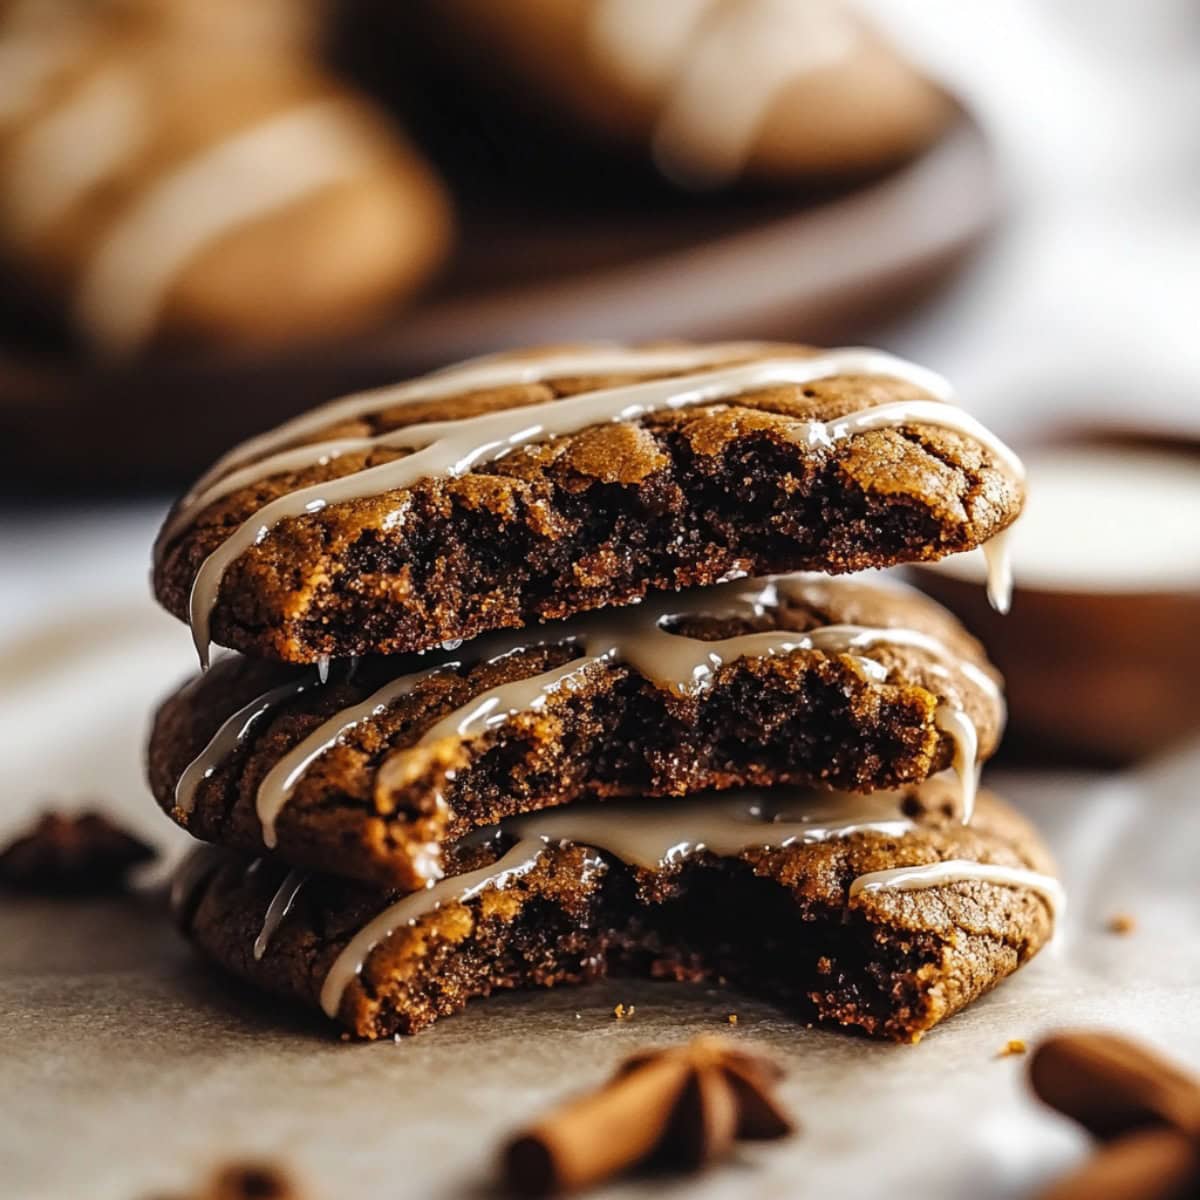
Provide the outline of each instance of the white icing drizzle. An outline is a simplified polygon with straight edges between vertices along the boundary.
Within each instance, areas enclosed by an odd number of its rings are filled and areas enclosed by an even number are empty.
[[[954,746],[952,769],[958,782],[962,824],[969,824],[973,815],[978,786],[979,767],[978,758],[978,735],[975,725],[960,708],[943,703],[939,705],[935,713],[935,726],[950,737]]]
[[[401,925],[410,924],[450,899],[466,902],[489,886],[501,887],[511,880],[525,874],[535,865],[544,845],[540,840],[521,841],[495,864],[453,878],[412,894],[382,912],[355,935],[333,963],[323,983],[320,999],[323,1010],[331,1017],[336,1017],[345,988],[360,974],[369,954]]]
[[[975,880],[1003,886],[1031,889],[1046,901],[1052,920],[1058,922],[1065,907],[1065,893],[1060,882],[1053,877],[1024,868],[959,859],[952,859],[929,864],[897,868],[867,873],[854,880],[849,893],[851,902],[860,894],[891,890],[919,890]]]
[[[115,67],[98,72],[80,84],[69,97],[36,120],[13,142],[3,173],[5,188],[3,214],[10,236],[19,243],[35,238],[66,214],[90,189],[108,179],[138,152],[147,134],[145,102],[135,76],[126,69]]]
[[[232,448],[206,471],[184,497],[179,509],[196,509],[212,501],[199,497],[235,467],[269,458],[278,451],[336,425],[370,417],[394,408],[484,390],[540,383],[550,379],[584,376],[692,371],[762,352],[763,342],[726,342],[665,349],[633,348],[599,342],[582,347],[528,354],[486,355],[460,362],[404,383],[376,388],[345,396],[309,410]],[[948,391],[948,383],[927,370],[924,390],[945,399],[938,386]]]
[[[878,375],[925,381],[926,373],[880,352],[845,348],[808,357],[769,358],[687,375],[586,392],[578,396],[460,419],[406,426],[375,437],[338,440],[294,448],[253,464],[235,485],[226,477],[185,502],[172,525],[172,533],[203,503],[209,503],[227,488],[306,463],[326,461],[352,449],[408,449],[411,453],[382,464],[289,492],[266,505],[245,521],[208,556],[197,573],[191,592],[190,623],[201,662],[206,665],[210,649],[209,622],[226,569],[244,552],[267,537],[278,522],[339,503],[409,487],[423,478],[459,475],[531,443],[571,434],[593,425],[637,419],[652,413],[726,401],[747,393],[777,385],[799,385],[842,374]],[[929,425],[961,432],[988,447],[1018,478],[1022,470],[1019,458],[979,422],[959,408],[939,400],[911,400],[877,406],[825,422],[810,420],[798,439],[811,448],[831,446],[865,431],[911,425]],[[403,520],[403,510],[396,511],[394,520]]]
[[[727,342],[656,350],[605,345],[549,352],[532,357],[491,356],[470,360],[406,383],[354,394],[320,406],[239,445],[218,460],[189,490],[159,537],[159,548],[179,533],[200,510],[233,491],[277,473],[299,469],[382,444],[386,436],[307,441],[322,430],[405,406],[469,393],[540,383],[555,379],[628,374],[692,373],[764,352],[765,343]],[[850,348],[830,353],[859,356],[856,365],[841,370],[903,378],[948,404],[954,396],[948,382],[932,371],[868,348]]]
[[[255,803],[267,848],[277,846],[277,821],[301,778],[313,763],[360,723],[384,712],[425,677],[438,671],[458,670],[469,662],[494,662],[520,650],[545,645],[577,645],[581,655],[545,673],[510,682],[480,694],[430,727],[415,745],[394,753],[379,769],[375,792],[384,796],[422,768],[424,750],[446,737],[476,738],[518,713],[537,711],[547,699],[601,663],[624,662],[660,688],[685,698],[702,694],[723,665],[739,660],[808,650],[851,656],[862,672],[878,683],[888,678],[887,668],[868,655],[878,646],[912,646],[931,656],[934,673],[950,678],[955,667],[970,678],[994,707],[997,724],[1003,720],[1003,699],[998,685],[985,671],[957,659],[936,637],[911,628],[832,625],[801,632],[784,630],[761,631],[711,642],[670,631],[670,624],[688,615],[758,618],[792,596],[802,601],[818,587],[825,598],[847,590],[876,590],[859,580],[835,580],[803,574],[731,582],[683,593],[659,595],[629,608],[600,611],[528,630],[499,632],[471,643],[470,656],[448,655],[424,670],[388,681],[364,700],[331,716],[277,761],[258,786]],[[189,812],[197,786],[231,754],[265,713],[314,683],[307,675],[251,702],[227,719],[182,776],[176,790],[176,806]],[[934,716],[938,728],[952,739],[964,821],[971,817],[976,787],[977,734],[973,723],[961,710],[943,702]],[[436,848],[431,846],[426,866],[436,861]]]
[[[298,894],[309,877],[309,872],[293,869],[288,872],[269,903],[260,931],[253,944],[253,955],[256,961],[261,960],[268,949],[277,929],[290,911]]]
[[[501,887],[532,869],[549,843],[569,842],[606,852],[633,866],[654,869],[680,862],[704,850],[729,858],[748,850],[815,842],[866,832],[901,838],[913,825],[900,809],[904,792],[884,792],[862,797],[839,793],[806,793],[787,789],[768,792],[749,792],[702,796],[683,801],[643,801],[636,805],[605,805],[594,808],[576,807],[526,814],[480,834],[485,840],[502,831],[520,839],[496,864],[444,880],[392,903],[352,937],[332,965],[321,990],[321,1006],[330,1017],[336,1017],[346,987],[359,974],[372,951],[396,931],[415,922],[449,902],[464,902],[489,887]]]
[[[714,185],[733,179],[745,166],[763,124],[779,96],[798,79],[848,58],[860,41],[859,26],[840,4],[817,0],[675,0],[671,3],[647,3],[643,0],[599,0],[590,33],[596,55],[636,91],[657,101],[660,107],[651,145],[661,169],[692,183]]]
[[[313,762],[331,748],[350,731],[364,721],[381,714],[416,685],[422,679],[439,669],[447,669],[455,664],[442,663],[439,667],[404,676],[389,682],[358,704],[341,711],[319,726],[276,762],[260,784],[256,794],[256,808],[262,827],[264,845],[273,849],[277,844],[276,821],[298,782]],[[285,695],[296,695],[294,685]]]
[[[222,723],[201,751],[187,766],[176,783],[174,800],[176,808],[186,814],[191,812],[194,806],[197,789],[241,744],[260,720],[280,704],[300,694],[314,684],[312,678],[307,676],[281,685],[254,699],[239,709]]]
[[[1011,561],[1011,525],[983,544],[982,548],[987,570],[987,597],[992,608],[1003,615],[1010,612],[1013,583],[1013,575]]]
[[[300,201],[322,189],[361,175],[372,161],[366,145],[347,130],[345,106],[339,100],[320,100],[277,114],[206,149],[161,178],[125,212],[95,251],[80,283],[74,308],[77,321],[112,349],[129,353],[151,335],[173,280],[200,252],[230,231]]]

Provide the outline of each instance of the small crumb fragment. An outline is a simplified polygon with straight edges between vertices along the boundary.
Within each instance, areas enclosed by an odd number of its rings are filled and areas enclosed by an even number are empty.
[[[1025,1041],[1021,1039],[1009,1039],[995,1057],[1002,1058],[1013,1056],[1022,1055],[1027,1052],[1027,1045]]]
[[[622,1003],[618,1003],[613,1010],[615,1019],[621,1021],[632,1019],[635,1013],[636,1009],[634,1005],[627,1006]]]
[[[1110,916],[1106,924],[1108,931],[1118,935],[1128,935],[1136,930],[1136,920],[1130,913],[1120,912]]]
[[[734,1026],[738,1024],[738,1013],[729,1013],[726,1018],[729,1025]]]

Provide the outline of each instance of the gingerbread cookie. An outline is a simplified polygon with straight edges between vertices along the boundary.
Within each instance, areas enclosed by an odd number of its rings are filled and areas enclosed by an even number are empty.
[[[166,19],[174,6],[134,2],[61,7],[28,0],[0,13],[6,78],[0,84],[0,246],[40,293],[66,313],[71,324],[99,347],[123,355],[155,343],[257,344],[348,329],[413,290],[443,257],[449,233],[448,202],[431,172],[373,106],[298,53],[265,48],[259,35],[213,41],[185,34],[193,25]]]
[[[939,783],[901,792],[838,799],[780,792],[640,804],[626,809],[577,807],[519,818],[458,848],[461,872],[431,888],[399,895],[326,876],[310,876],[270,861],[249,862],[225,851],[202,851],[180,874],[176,898],[180,921],[204,954],[263,989],[322,1011],[359,1037],[374,1038],[414,1032],[498,989],[581,982],[605,975],[631,974],[691,980],[720,979],[775,1000],[804,1020],[832,1023],[909,1043],[1000,981],[1035,954],[1051,935],[1060,892],[1048,855],[1029,826],[997,798],[983,794],[972,826],[949,815]]]
[[[508,0],[429,0],[409,7],[410,37],[432,41],[463,76],[501,93],[500,98],[561,122],[572,120],[580,133],[650,156],[670,176],[692,186],[713,186],[743,180],[771,183],[870,172],[905,159],[931,142],[948,125],[954,106],[945,93],[918,72],[858,12],[840,0],[560,0]]]
[[[374,659],[334,666],[323,687],[318,672],[229,657],[168,701],[158,715],[149,748],[150,782],[161,807],[199,838],[255,852],[271,847],[295,864],[413,889],[440,875],[443,843],[515,814],[585,799],[689,793],[708,788],[799,782],[866,791],[913,782],[953,766],[962,781],[958,810],[969,819],[976,766],[996,748],[1005,715],[998,681],[977,643],[943,610],[915,591],[857,580],[795,576],[731,583],[491,638],[420,658]]]
[[[1023,498],[1022,468],[1013,453],[955,403],[940,377],[879,351],[731,343],[642,349],[598,345],[494,357],[331,403],[239,447],[219,461],[177,505],[157,541],[154,575],[155,594],[168,610],[189,620],[203,659],[211,639],[259,657],[309,664],[326,658],[419,651],[486,632],[638,601],[648,593],[750,574],[797,570],[838,573],[944,556],[994,541],[1019,513]]]

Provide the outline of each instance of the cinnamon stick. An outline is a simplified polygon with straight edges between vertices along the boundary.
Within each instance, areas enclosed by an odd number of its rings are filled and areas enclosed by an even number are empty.
[[[678,1100],[691,1075],[691,1065],[684,1058],[656,1058],[618,1076],[595,1093],[582,1097],[546,1117],[510,1142],[505,1152],[505,1175],[512,1189],[522,1194],[540,1196],[584,1188],[649,1158],[668,1130]]]
[[[682,1047],[641,1052],[625,1061],[605,1086],[554,1111],[509,1142],[503,1153],[503,1171],[510,1188],[524,1195],[541,1196],[584,1188],[626,1169],[652,1161],[694,1170],[727,1154],[738,1137],[770,1138],[790,1133],[795,1126],[772,1092],[781,1072],[770,1061],[721,1038],[701,1037]]]
[[[1143,1126],[1168,1124],[1193,1137],[1200,1137],[1200,1082],[1153,1052],[1116,1035],[1101,1033],[1072,1033],[1052,1037],[1039,1046],[1030,1064],[1030,1077],[1034,1090],[1043,1101],[1079,1122],[1098,1138],[1108,1140]]]

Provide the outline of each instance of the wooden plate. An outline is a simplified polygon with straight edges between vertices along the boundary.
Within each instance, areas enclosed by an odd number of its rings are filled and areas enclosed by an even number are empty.
[[[989,148],[979,128],[965,117],[937,144],[912,164],[838,195],[724,201],[625,196],[621,205],[581,213],[479,202],[463,214],[462,247],[437,288],[410,310],[353,339],[249,356],[151,357],[115,366],[50,347],[32,348],[28,327],[12,321],[0,340],[0,465],[5,491],[137,490],[180,483],[237,440],[314,404],[348,391],[390,382],[467,356],[521,344],[595,338],[785,337],[831,343],[852,340],[867,323],[894,310],[945,275],[986,230],[996,213],[997,189]]]

